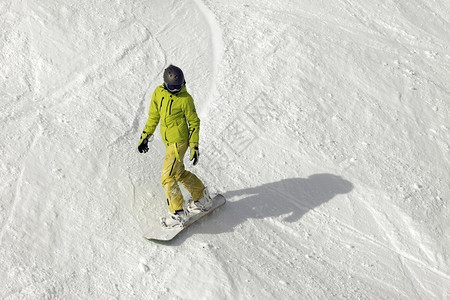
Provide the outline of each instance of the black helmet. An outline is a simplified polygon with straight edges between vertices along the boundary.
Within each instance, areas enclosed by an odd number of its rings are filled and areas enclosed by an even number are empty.
[[[167,89],[171,92],[179,92],[184,84],[185,84],[184,75],[181,69],[173,65],[169,65],[165,70],[163,76],[165,85]]]

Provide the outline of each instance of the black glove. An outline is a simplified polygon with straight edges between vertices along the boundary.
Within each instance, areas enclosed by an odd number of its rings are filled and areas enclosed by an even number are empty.
[[[198,163],[199,157],[199,149],[198,144],[191,144],[190,147],[190,161],[193,161],[193,165],[196,165]]]
[[[147,153],[149,149],[148,146],[149,134],[147,134],[144,130],[143,132],[140,139],[138,146],[138,151],[141,153]]]

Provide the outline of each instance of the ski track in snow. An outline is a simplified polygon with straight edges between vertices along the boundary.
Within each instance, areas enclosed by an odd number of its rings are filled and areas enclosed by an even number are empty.
[[[219,24],[216,20],[216,17],[212,11],[200,0],[193,0],[202,14],[204,19],[207,21],[211,38],[212,46],[212,60],[210,68],[211,75],[213,79],[211,81],[211,85],[209,89],[210,94],[206,96],[208,102],[203,103],[202,107],[206,107],[210,106],[214,99],[219,96],[217,89],[217,85],[220,80],[217,79],[220,65],[222,60],[224,47],[223,43],[222,30]],[[199,112],[199,117],[208,117],[202,108]]]
[[[446,299],[450,297],[449,227],[450,133],[448,125],[450,88],[447,78],[450,71],[449,37],[450,7],[445,1],[380,2],[341,0],[326,5],[312,1],[267,1],[255,2],[195,0],[180,3],[176,1],[22,1],[4,0],[0,5],[0,82],[1,152],[0,215],[0,299],[251,299],[343,299]],[[163,148],[157,133],[146,156],[136,152],[136,144],[145,121],[152,90],[162,82],[163,69],[171,63],[182,67],[202,120],[200,164],[193,169],[214,192],[221,192],[229,199],[226,205],[170,243],[149,243],[140,236],[166,212],[164,194],[159,182]]]

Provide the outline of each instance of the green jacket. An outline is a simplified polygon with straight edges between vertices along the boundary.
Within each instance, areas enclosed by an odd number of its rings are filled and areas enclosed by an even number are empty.
[[[163,85],[157,87],[153,93],[149,110],[149,116],[144,129],[147,134],[152,135],[154,132],[159,122],[161,122],[160,130],[163,141],[170,144],[181,142],[188,142],[191,144],[198,144],[199,140],[200,119],[197,115],[193,99],[184,86],[178,94],[171,94]]]

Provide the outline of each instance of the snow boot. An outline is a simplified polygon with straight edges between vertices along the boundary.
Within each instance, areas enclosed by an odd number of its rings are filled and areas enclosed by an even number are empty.
[[[186,207],[186,210],[190,216],[204,211],[208,211],[211,208],[212,204],[212,199],[206,187],[203,191],[203,197],[196,201],[190,200],[189,201]]]
[[[162,217],[161,219],[161,223],[162,227],[167,228],[184,227],[189,218],[187,214],[182,210],[178,210],[173,213],[173,214],[169,212],[167,217]]]

